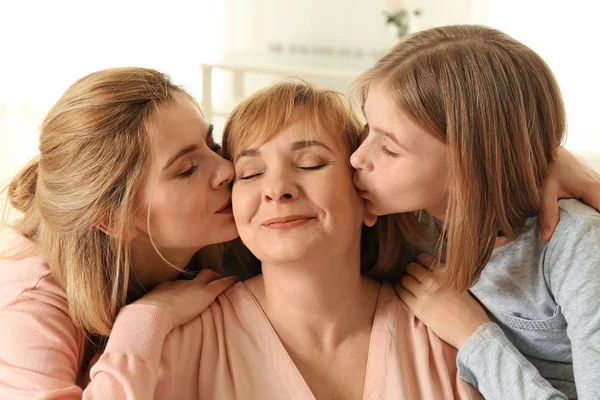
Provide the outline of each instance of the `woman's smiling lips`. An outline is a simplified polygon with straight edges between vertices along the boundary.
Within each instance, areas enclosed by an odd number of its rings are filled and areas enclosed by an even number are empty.
[[[303,215],[289,215],[291,216],[273,218],[265,221],[260,225],[268,229],[281,230],[290,229],[298,227],[303,225],[307,223],[315,217]]]

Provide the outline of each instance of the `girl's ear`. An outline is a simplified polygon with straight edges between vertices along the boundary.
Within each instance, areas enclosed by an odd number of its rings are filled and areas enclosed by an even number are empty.
[[[372,214],[366,210],[364,210],[363,220],[364,224],[368,227],[373,227],[377,221],[377,217],[378,218],[376,215]]]

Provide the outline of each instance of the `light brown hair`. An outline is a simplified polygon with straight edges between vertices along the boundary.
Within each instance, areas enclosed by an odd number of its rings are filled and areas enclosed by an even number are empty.
[[[235,161],[239,154],[246,149],[258,147],[275,138],[287,127],[299,121],[305,122],[307,139],[318,140],[318,136],[325,132],[346,145],[349,169],[351,167],[349,161],[350,154],[358,148],[364,127],[354,112],[346,96],[332,90],[322,89],[302,80],[297,79],[277,83],[263,89],[248,97],[237,106],[230,115],[224,129],[223,138],[224,157]],[[363,273],[379,278],[393,280],[401,275],[396,267],[403,250],[403,239],[392,234],[397,231],[392,229],[386,217],[380,219],[373,229],[363,228],[361,248],[361,268]],[[245,262],[247,266],[255,269],[258,260]]]
[[[516,239],[523,230],[526,219],[537,213],[540,206],[541,187],[549,165],[563,140],[566,127],[565,111],[558,85],[550,69],[539,55],[526,46],[500,31],[486,27],[465,25],[440,27],[416,33],[400,42],[357,80],[356,88],[363,104],[371,84],[381,83],[400,110],[404,110],[420,126],[447,144],[449,180],[449,200],[438,250],[438,267],[445,247],[447,276],[450,283],[463,291],[474,283],[490,258],[497,237],[501,235],[510,240]],[[414,213],[401,216],[414,229],[404,232],[410,237],[415,238]]]
[[[154,70],[141,68],[115,68],[92,73],[73,83],[47,114],[41,127],[39,154],[13,179],[8,188],[8,198],[11,205],[24,214],[11,227],[38,245],[45,255],[53,276],[66,292],[71,320],[88,334],[97,336],[108,335],[119,310],[126,302],[132,269],[130,255],[130,242],[127,238],[132,217],[143,201],[138,192],[144,177],[144,172],[152,161],[156,135],[152,118],[158,107],[173,101],[175,93],[182,93],[198,105],[183,89],[173,84],[165,74]],[[116,233],[109,236],[97,227],[103,223]]]

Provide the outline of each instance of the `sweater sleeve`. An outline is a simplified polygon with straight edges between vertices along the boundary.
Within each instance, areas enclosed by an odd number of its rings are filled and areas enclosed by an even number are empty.
[[[600,382],[598,378],[600,369],[600,247],[600,218],[596,213],[586,218],[574,215],[562,219],[573,218],[572,222],[566,226],[561,235],[555,235],[551,241],[552,251],[546,261],[550,288],[567,323],[567,334],[571,343],[573,370],[578,398],[583,400],[600,398]]]
[[[460,377],[474,386],[487,400],[502,399],[566,400],[567,396],[551,386],[549,382],[543,378],[539,372],[516,348],[507,338],[499,326],[491,322],[480,326],[463,345],[459,351],[457,361]]]
[[[81,399],[82,389],[76,384],[82,357],[84,339],[81,331],[77,330],[66,312],[66,301],[51,293],[27,291],[17,296],[0,308],[0,399]]]
[[[158,373],[163,345],[167,335],[173,329],[173,322],[170,314],[155,306],[133,304],[123,308],[120,312],[114,325],[105,350],[103,354],[91,370],[91,380],[83,394],[83,399],[112,399],[116,400],[125,399],[146,399],[153,398],[158,379]]]
[[[152,398],[158,372],[162,345],[173,324],[170,315],[157,307],[146,305],[130,305],[123,308],[115,323],[105,351],[91,371],[91,380],[85,390],[77,384],[82,373],[81,369],[85,340],[82,332],[76,328],[67,313],[66,299],[54,291],[37,288],[25,291],[4,304],[0,309],[0,399],[9,400],[29,399],[52,400],[96,399],[111,400]]]

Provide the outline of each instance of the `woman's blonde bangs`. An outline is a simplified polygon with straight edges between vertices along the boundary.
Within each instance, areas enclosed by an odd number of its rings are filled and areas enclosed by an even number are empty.
[[[305,128],[306,140],[319,140],[322,134],[342,134],[351,152],[357,148],[362,130],[362,125],[353,112],[350,104],[341,93],[330,90],[317,88],[313,85],[301,80],[294,80],[277,83],[262,90],[243,100],[232,112],[225,126],[223,137],[223,144],[225,156],[235,162],[241,153],[250,148],[257,148],[277,137],[284,130],[294,123],[301,121]]]

